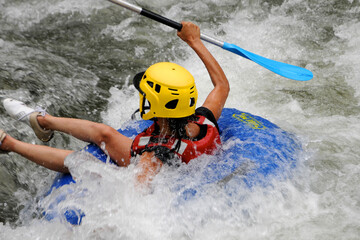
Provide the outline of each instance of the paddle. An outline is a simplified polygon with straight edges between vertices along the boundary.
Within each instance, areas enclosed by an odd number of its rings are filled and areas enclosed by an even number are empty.
[[[236,54],[248,59],[258,64],[279,75],[287,78],[300,81],[304,81],[311,80],[313,76],[312,72],[304,68],[272,60],[258,55],[245,50],[233,44],[228,43],[220,41],[206,35],[201,34],[201,39]],[[121,0],[108,0],[121,6],[139,14],[164,24],[175,29],[179,31],[182,29],[182,24],[179,23],[148,10],[134,5]]]

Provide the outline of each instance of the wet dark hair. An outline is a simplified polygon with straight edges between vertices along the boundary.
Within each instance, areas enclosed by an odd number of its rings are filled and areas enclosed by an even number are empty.
[[[186,134],[186,130],[185,128],[189,121],[194,119],[194,118],[193,114],[192,116],[181,118],[168,118],[169,125],[170,129],[174,135],[179,140],[173,150],[177,152],[180,148],[181,144],[181,139],[186,138],[188,138]]]
[[[188,123],[189,117],[185,117],[187,118],[169,118],[168,121],[170,129],[174,134],[177,138],[178,137],[182,138],[186,136],[186,132],[185,128]]]
[[[177,159],[175,152],[179,152],[181,145],[182,141],[180,140],[185,139],[189,139],[189,138],[186,134],[186,126],[189,122],[190,121],[196,120],[195,114],[190,116],[182,118],[167,118],[167,119],[171,133],[171,137],[172,137],[177,139],[176,143],[177,144],[170,149],[169,148],[160,146],[161,147],[155,147],[149,150],[155,152],[155,156],[159,158],[162,162],[167,164],[171,166],[180,166],[179,162],[173,159]],[[160,128],[156,118],[151,119],[153,120],[155,124],[155,128],[153,133],[152,134],[157,136],[160,132]]]

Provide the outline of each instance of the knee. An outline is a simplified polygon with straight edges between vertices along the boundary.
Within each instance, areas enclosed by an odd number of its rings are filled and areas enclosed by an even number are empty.
[[[96,124],[92,127],[94,128],[96,132],[95,136],[94,143],[98,145],[102,143],[103,141],[106,145],[109,142],[117,131],[113,128],[107,125],[103,124]]]

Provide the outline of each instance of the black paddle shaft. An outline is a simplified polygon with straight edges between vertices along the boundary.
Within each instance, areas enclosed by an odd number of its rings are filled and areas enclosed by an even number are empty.
[[[179,32],[182,28],[182,24],[179,23],[167,18],[160,15],[149,10],[142,8],[140,15],[142,15],[149,18],[164,24],[168,26],[178,30]]]

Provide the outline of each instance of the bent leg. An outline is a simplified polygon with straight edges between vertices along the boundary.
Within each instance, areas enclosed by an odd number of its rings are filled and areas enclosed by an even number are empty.
[[[88,142],[94,143],[100,147],[105,143],[105,148],[108,153],[113,160],[120,166],[126,166],[130,164],[130,151],[132,140],[129,138],[121,134],[113,128],[104,124],[92,122],[86,120],[69,118],[55,117],[48,114],[44,116],[40,116],[37,118],[39,123],[43,128],[48,129],[59,131],[69,134],[81,140]]]
[[[64,161],[67,156],[74,151],[52,148],[47,146],[37,145],[22,142],[8,135],[7,135],[2,143],[1,148],[3,150],[14,152],[19,154],[33,162],[37,164],[52,170],[65,173],[69,172],[67,168],[64,165]]]

